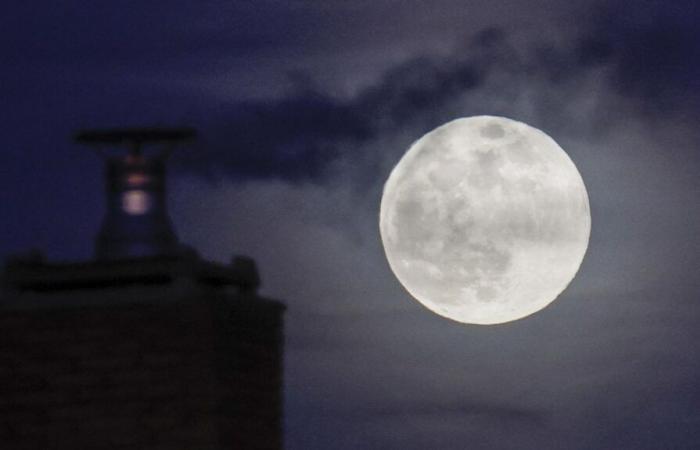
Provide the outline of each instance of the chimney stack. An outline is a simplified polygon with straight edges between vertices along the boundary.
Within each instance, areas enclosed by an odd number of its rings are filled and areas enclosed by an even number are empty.
[[[91,130],[81,132],[76,135],[77,142],[93,146],[105,161],[106,212],[101,229],[97,237],[95,253],[98,260],[111,260],[176,254],[179,246],[168,215],[166,204],[166,161],[169,154],[177,143],[192,139],[195,135],[194,130],[188,128],[168,129],[150,129]],[[106,147],[126,147],[127,151],[106,151]]]

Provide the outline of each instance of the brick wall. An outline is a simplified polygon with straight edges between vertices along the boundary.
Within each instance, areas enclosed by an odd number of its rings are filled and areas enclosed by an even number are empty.
[[[0,311],[0,449],[126,449],[205,450],[241,448],[248,449],[280,449],[282,444],[282,308],[278,303],[250,297],[239,297],[210,292],[174,302],[138,303],[104,306]]]

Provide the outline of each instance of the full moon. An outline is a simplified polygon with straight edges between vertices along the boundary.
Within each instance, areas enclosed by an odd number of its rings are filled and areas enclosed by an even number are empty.
[[[418,301],[437,314],[462,323],[495,324],[516,320],[537,312],[554,301],[573,279],[581,264],[588,246],[591,223],[588,195],[582,179],[575,165],[562,148],[544,132],[518,121],[496,116],[476,116],[452,121],[426,134],[412,145],[394,168],[385,184],[380,209],[380,234],[390,267],[404,288]]]

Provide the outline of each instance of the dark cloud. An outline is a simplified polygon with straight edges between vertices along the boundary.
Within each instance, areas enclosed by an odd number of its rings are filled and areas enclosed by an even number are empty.
[[[503,86],[503,91],[494,93],[495,98],[518,97],[536,85],[538,94],[529,99],[531,111],[522,118],[553,131],[600,129],[623,118],[613,117],[612,100],[597,99],[598,114],[587,114],[587,124],[571,123],[572,113],[561,114],[581,100],[570,98],[580,94],[586,80],[594,75],[601,79],[592,95],[603,96],[613,94],[637,101],[640,113],[650,110],[669,115],[677,114],[687,106],[678,103],[680,95],[689,100],[686,94],[700,77],[695,75],[699,39],[693,39],[694,27],[678,28],[674,19],[648,24],[629,23],[611,12],[597,17],[564,42],[553,43],[537,41],[515,46],[505,30],[495,27],[486,28],[468,39],[468,45],[456,47],[449,55],[412,58],[390,69],[376,82],[348,98],[335,97],[308,83],[283,98],[222,104],[205,128],[207,157],[184,161],[183,166],[193,170],[212,170],[240,181],[254,178],[299,181],[323,181],[333,163],[343,156],[365,160],[369,166],[362,169],[371,171],[383,155],[358,155],[368,141],[409,128],[427,130],[457,115],[496,113],[518,117],[524,115],[517,105],[494,105],[469,94]],[[301,74],[303,79],[310,80],[310,76]]]
[[[687,112],[690,107],[696,114],[700,105],[700,31],[696,25],[700,9],[696,2],[682,0],[673,2],[647,1],[632,5],[625,2],[608,4],[597,10],[588,32],[591,36],[585,42],[583,55],[587,58],[611,57],[614,61],[614,72],[612,78],[615,90],[638,98],[647,112],[661,115]]]
[[[672,116],[700,105],[697,84],[700,77],[700,37],[694,23],[686,19],[691,6],[669,8],[653,2],[634,9],[607,7],[583,18],[580,27],[563,42],[535,41],[515,46],[508,32],[498,27],[488,27],[470,37],[467,45],[459,46],[446,56],[425,56],[412,58],[386,71],[378,81],[348,98],[336,97],[308,84],[281,98],[223,104],[205,127],[207,158],[186,159],[183,165],[192,170],[213,171],[240,181],[255,178],[323,182],[334,162],[347,153],[349,158],[366,159],[366,172],[375,169],[382,155],[359,155],[367,141],[411,127],[426,131],[454,116],[484,113],[523,114],[515,107],[489,105],[469,95],[500,79],[507,80],[506,92],[496,92],[495,96],[521,95],[523,90],[539,84],[538,94],[530,99],[533,111],[524,117],[550,131],[583,129],[581,123],[571,124],[571,114],[560,114],[579,100],[570,100],[582,87],[581,83],[598,70],[602,81],[591,95],[619,95],[637,102],[636,113]],[[598,114],[588,115],[585,127],[600,129],[625,118],[613,117],[612,100],[598,99]],[[655,16],[655,20],[640,19]]]
[[[236,180],[275,178],[292,181],[322,181],[328,173],[328,167],[339,158],[341,150],[356,147],[384,133],[390,133],[414,119],[439,109],[449,99],[479,86],[482,75],[473,63],[466,61],[455,63],[427,57],[423,57],[406,62],[386,73],[378,83],[350,99],[335,98],[311,88],[296,92],[282,99],[239,102],[222,106],[216,118],[204,129],[207,141],[202,147],[206,158],[185,159],[181,161],[183,167],[208,171],[214,170],[224,176],[231,176]]]
[[[322,178],[329,161],[337,157],[338,145],[341,141],[354,141],[368,139],[374,132],[367,118],[363,117],[357,109],[317,92],[308,91],[277,101],[243,102],[228,106],[222,115],[206,134],[207,141],[202,150],[195,155],[195,159],[183,161],[190,168],[198,161],[238,180],[280,178],[293,181]],[[201,152],[206,152],[206,157],[202,158]]]
[[[407,125],[418,117],[423,118],[441,110],[444,104],[454,98],[479,87],[488,67],[466,58],[461,59],[454,55],[449,58],[419,57],[403,63],[385,73],[379,81],[350,99],[335,98],[307,85],[281,99],[238,102],[221,106],[216,116],[206,127],[204,134],[207,140],[196,157],[189,159],[184,156],[179,163],[188,170],[214,171],[237,180],[275,178],[293,181],[323,181],[329,166],[339,158],[341,150],[351,148]],[[500,30],[489,29],[475,37],[475,45],[487,48],[497,46],[502,39]],[[437,126],[440,117],[431,121]],[[206,152],[206,157],[201,158],[201,152]]]

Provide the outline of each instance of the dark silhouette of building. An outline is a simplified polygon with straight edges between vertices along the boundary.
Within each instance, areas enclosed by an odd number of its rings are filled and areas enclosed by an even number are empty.
[[[76,263],[50,263],[37,253],[9,259],[5,264],[0,311],[0,449],[154,449],[171,450],[282,449],[282,407],[283,307],[279,302],[258,296],[259,277],[253,259],[237,256],[227,265],[204,261],[195,252],[178,243],[169,221],[165,201],[165,160],[170,147],[176,142],[194,136],[191,130],[132,130],[79,133],[78,141],[95,145],[106,160],[107,212],[96,242],[96,257],[92,261]],[[108,147],[129,144],[129,152],[116,153]],[[146,153],[144,145],[157,144],[158,152]]]

